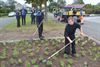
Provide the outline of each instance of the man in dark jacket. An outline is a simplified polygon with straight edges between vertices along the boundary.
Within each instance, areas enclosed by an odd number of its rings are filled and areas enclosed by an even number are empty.
[[[31,11],[31,24],[35,24],[35,9],[32,8]]]
[[[24,8],[23,7],[21,11],[22,21],[22,25],[26,25],[26,18],[27,10]]]
[[[16,10],[16,15],[17,23],[17,27],[20,27],[20,11],[18,10]]]
[[[73,46],[71,47],[72,49],[72,56],[75,56],[76,52],[75,45],[75,41],[73,41],[75,38],[75,34],[77,27],[80,31],[80,34],[83,35],[82,29],[80,25],[76,23],[74,23],[74,21],[73,17],[69,17],[68,20],[68,24],[66,25],[65,32],[64,37],[65,35],[65,45],[67,45],[69,43],[71,43],[71,45],[69,45],[65,48],[65,53],[69,55],[70,53],[70,46]]]
[[[43,22],[42,22],[44,18],[44,13],[40,10],[39,9],[36,13],[36,18],[38,30],[39,38],[41,39],[45,38],[42,36],[43,30]]]

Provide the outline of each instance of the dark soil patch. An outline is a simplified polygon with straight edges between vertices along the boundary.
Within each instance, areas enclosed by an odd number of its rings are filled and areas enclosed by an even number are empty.
[[[49,60],[48,63],[44,64],[46,63],[39,62],[44,59],[45,59],[52,54],[58,50],[62,47],[64,46],[64,39],[53,39],[37,40],[33,40],[32,44],[28,41],[22,41],[14,43],[0,43],[0,67],[86,67],[84,66],[93,67],[100,67],[100,45],[98,45],[92,40],[87,37],[83,37],[85,38],[77,38],[76,42],[77,46],[76,44],[77,52],[76,57],[68,56],[65,54],[64,55],[64,50],[62,51],[58,54]]]

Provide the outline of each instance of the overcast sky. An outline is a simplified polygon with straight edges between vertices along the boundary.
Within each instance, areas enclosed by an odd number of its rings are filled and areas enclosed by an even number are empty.
[[[87,4],[91,4],[95,5],[100,2],[100,0],[82,0]],[[73,3],[73,0],[66,0],[67,4],[69,4]],[[21,3],[24,3],[24,0],[15,0],[18,1]],[[4,0],[2,1],[6,1],[8,0]],[[56,1],[57,0],[55,0],[55,1]]]

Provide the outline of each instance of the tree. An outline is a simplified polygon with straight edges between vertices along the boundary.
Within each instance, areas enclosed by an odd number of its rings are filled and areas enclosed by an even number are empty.
[[[47,1],[52,2],[54,0],[25,0],[29,3],[31,3],[40,7],[41,8],[42,8],[42,4],[46,5],[45,6],[45,21],[47,21]]]
[[[0,1],[0,8],[5,6],[5,2],[4,1]]]
[[[57,2],[53,2],[51,3],[50,3],[48,7],[50,12],[51,12],[55,9],[56,11],[56,8],[60,7],[59,6]]]
[[[7,6],[12,9],[12,12],[15,8],[15,4],[14,6],[15,1],[13,0],[7,0]]]
[[[64,6],[66,3],[66,1],[64,0],[58,0],[57,2],[60,6]]]
[[[84,4],[83,0],[77,0],[76,2],[75,0],[73,4]]]

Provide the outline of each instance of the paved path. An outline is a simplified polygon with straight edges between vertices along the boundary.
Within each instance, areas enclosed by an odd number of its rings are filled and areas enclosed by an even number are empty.
[[[86,34],[98,40],[100,40],[100,16],[98,17],[85,17],[85,22],[84,20],[85,24],[83,25],[83,29]]]
[[[0,29],[1,29],[8,24],[14,21],[15,17],[3,17],[5,18],[0,18]]]

